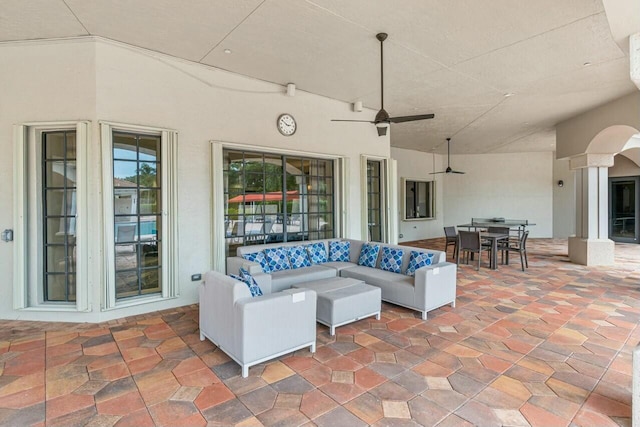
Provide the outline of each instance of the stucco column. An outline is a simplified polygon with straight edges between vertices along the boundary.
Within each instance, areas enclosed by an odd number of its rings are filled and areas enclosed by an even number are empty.
[[[583,154],[570,159],[570,169],[576,170],[576,237],[569,237],[569,257],[572,262],[585,265],[612,265],[614,261],[614,242],[608,238],[608,169],[614,163],[612,154]]]

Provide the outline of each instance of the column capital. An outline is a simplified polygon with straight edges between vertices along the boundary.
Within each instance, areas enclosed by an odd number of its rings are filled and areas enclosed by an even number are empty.
[[[569,164],[571,170],[593,167],[612,167],[614,164],[614,154],[586,153],[577,156],[571,157]]]

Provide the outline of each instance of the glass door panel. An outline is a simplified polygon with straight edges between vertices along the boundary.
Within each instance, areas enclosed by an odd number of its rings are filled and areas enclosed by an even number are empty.
[[[615,241],[626,242],[638,242],[638,227],[639,223],[638,218],[640,211],[638,204],[639,203],[638,192],[640,189],[638,183],[639,177],[629,177],[627,178],[614,178],[610,179],[610,213],[609,217],[610,221],[610,238]]]

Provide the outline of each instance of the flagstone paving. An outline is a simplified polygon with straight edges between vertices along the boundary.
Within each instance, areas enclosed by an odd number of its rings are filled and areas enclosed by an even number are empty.
[[[517,260],[492,272],[485,261],[479,272],[470,264],[458,269],[458,294],[456,308],[446,307],[430,312],[428,320],[420,320],[418,313],[385,303],[380,321],[371,318],[338,328],[336,337],[329,336],[327,328],[318,324],[317,351],[314,355],[306,349],[251,368],[247,379],[240,378],[240,367],[209,341],[199,341],[197,305],[96,324],[13,321],[0,321],[0,426],[179,426],[231,425],[254,426],[290,425],[329,426],[388,425],[461,426],[476,425],[543,426],[631,426],[631,352],[640,339],[640,245],[616,244],[616,266],[591,268],[568,263],[566,241],[547,239],[529,240],[529,268],[523,273]],[[442,239],[411,242],[415,246],[443,248]]]

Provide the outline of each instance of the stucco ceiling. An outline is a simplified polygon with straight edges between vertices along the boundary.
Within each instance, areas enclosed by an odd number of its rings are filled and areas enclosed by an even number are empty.
[[[374,34],[383,31],[390,34],[385,46],[385,107],[392,116],[434,112],[434,120],[392,125],[391,146],[446,153],[445,137],[452,137],[452,153],[552,151],[555,146],[554,124],[636,90],[629,78],[629,56],[613,39],[602,0],[406,0],[397,3],[381,0],[195,0],[187,2],[176,0],[0,0],[0,41],[7,41],[96,35],[279,84],[296,83],[297,89],[349,102],[360,101],[373,110],[379,109],[379,46]],[[357,114],[346,107],[342,119],[371,119],[376,112],[368,110]],[[335,123],[335,126],[371,126],[365,124]]]

